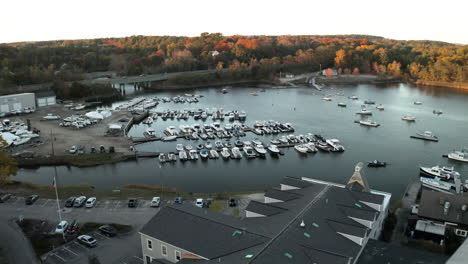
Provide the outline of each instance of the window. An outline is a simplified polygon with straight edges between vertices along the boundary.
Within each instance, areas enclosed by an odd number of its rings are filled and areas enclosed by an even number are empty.
[[[179,261],[181,258],[181,252],[176,250],[175,253],[175,257],[176,261]]]
[[[147,242],[147,248],[151,250],[152,250],[152,241],[148,239]]]
[[[167,247],[165,245],[161,245],[161,253],[163,256],[167,256]]]
[[[468,235],[468,231],[457,229],[455,230],[455,234],[459,236],[466,237]]]
[[[151,257],[146,255],[145,258],[145,262],[146,260],[145,264],[150,264],[152,260]]]

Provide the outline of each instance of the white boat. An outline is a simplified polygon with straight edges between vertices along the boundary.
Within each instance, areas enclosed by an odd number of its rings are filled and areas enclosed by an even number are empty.
[[[160,140],[165,141],[175,141],[177,138],[177,136],[167,136],[165,137],[164,137]]]
[[[252,140],[252,143],[255,145],[261,145],[262,143],[258,138],[254,138],[256,139]]]
[[[85,108],[87,106],[83,104],[79,104],[73,108],[75,109],[73,110],[81,110]]]
[[[412,116],[406,116],[402,117],[402,120],[411,122],[415,122],[416,120],[416,118]]]
[[[215,141],[215,147],[219,149],[223,148],[224,147],[221,141]]]
[[[151,116],[147,118],[141,123],[146,124],[152,124],[153,123],[153,119]]]
[[[433,113],[438,115],[442,115],[440,114],[444,113],[440,110],[433,110]]]
[[[282,144],[288,144],[289,142],[286,136],[282,136],[282,137],[278,139]]]
[[[244,145],[243,150],[245,154],[247,157],[248,158],[255,158],[256,156],[256,155],[252,147],[248,145],[245,145],[245,142]]]
[[[308,152],[315,153],[319,150],[316,148],[314,143],[312,142],[308,142],[310,143],[304,144],[308,149]]]
[[[454,160],[465,162],[468,162],[468,149],[462,149],[459,151],[455,151],[451,153],[448,154],[448,158]]]
[[[183,161],[187,160],[187,154],[186,152],[182,150],[182,151],[179,152],[179,160]]]
[[[192,150],[189,151],[189,154],[192,160],[198,160],[199,157],[197,151],[192,149]]]
[[[229,148],[223,148],[221,152],[221,156],[225,159],[229,159],[230,157],[230,153],[228,149]]]
[[[13,145],[21,145],[27,143],[29,141],[30,141],[31,138],[29,137],[18,137],[13,141]]]
[[[412,138],[421,139],[425,140],[438,142],[439,141],[438,137],[434,135],[431,131],[425,131],[422,133],[417,133],[416,136],[409,136]]]
[[[147,137],[151,138],[156,137],[156,133],[155,129],[151,128],[147,128],[144,133],[144,136]]]
[[[326,96],[322,98],[322,100],[327,101],[332,101],[332,99],[333,98],[329,97]]]
[[[237,147],[236,147],[232,148],[232,150],[233,158],[240,159],[242,158],[242,154],[239,148]]]
[[[440,191],[442,191],[441,190],[446,192],[450,191],[453,186],[453,185],[446,182],[440,180],[440,178],[434,178],[420,177],[420,180],[423,186]]]
[[[422,102],[420,101],[416,101],[415,100],[414,105],[422,105]]]
[[[302,144],[298,145],[296,145],[294,146],[295,150],[302,154],[307,154],[308,150],[308,147]]]
[[[367,119],[369,120],[363,120],[359,121],[359,124],[365,126],[373,127],[377,127],[381,125],[379,124],[374,121]]]
[[[51,114],[47,114],[47,115],[43,117],[43,119],[48,120],[56,120],[60,119],[60,116]]]
[[[345,151],[345,149],[344,147],[338,139],[327,139],[326,142],[331,148],[331,151],[334,152],[341,152]]]
[[[263,156],[264,155],[268,152],[267,151],[264,147],[264,146],[260,144],[256,144],[254,148],[256,152]]]
[[[203,159],[207,159],[209,156],[208,150],[204,148],[200,150],[200,157]]]
[[[183,151],[184,149],[184,148],[183,144],[177,144],[176,146],[176,150],[179,151]]]
[[[456,178],[460,177],[460,175],[456,170],[455,172],[453,167],[448,167],[442,166],[444,167],[437,166],[433,166],[435,167],[420,167],[420,172],[426,175],[428,175],[432,177],[436,177],[447,180]]]
[[[360,111],[355,114],[364,115],[372,115],[372,112],[371,111],[366,109],[364,106]]]
[[[205,145],[205,146],[207,149],[211,149],[212,147],[211,143],[209,142],[208,141]]]
[[[280,151],[277,145],[271,144],[273,145],[269,145],[268,148],[268,149],[271,153],[272,154],[279,154],[280,152]]]
[[[159,162],[162,163],[166,162],[166,158],[164,154],[165,153],[160,153],[159,156]]]
[[[349,99],[356,100],[358,100],[358,97],[354,95],[352,96],[350,96]]]
[[[381,104],[380,104],[375,108],[379,110],[384,110],[385,109],[383,105]]]
[[[209,151],[209,152],[212,157],[212,158],[217,159],[219,158],[219,154],[216,150],[212,149],[210,150]]]

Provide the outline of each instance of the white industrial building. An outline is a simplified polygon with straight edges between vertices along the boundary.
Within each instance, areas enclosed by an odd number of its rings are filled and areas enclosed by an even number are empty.
[[[36,107],[35,94],[33,93],[23,93],[19,94],[14,94],[10,95],[0,96],[0,112],[3,113],[8,113],[21,112],[25,110],[26,109],[35,109]]]
[[[40,107],[44,106],[55,105],[56,103],[56,96],[54,92],[52,91],[46,91],[44,92],[39,92],[35,93],[37,106]]]

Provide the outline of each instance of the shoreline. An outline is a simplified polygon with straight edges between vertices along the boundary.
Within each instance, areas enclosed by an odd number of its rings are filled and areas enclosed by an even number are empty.
[[[33,158],[13,158],[16,160],[18,168],[24,168],[28,169],[33,168],[38,168],[42,166],[72,166],[80,168],[91,167],[133,160],[137,159],[135,154],[115,153],[111,154],[107,153],[98,153],[94,154],[86,154],[73,156],[71,155],[65,155],[50,157],[52,156],[37,156]]]
[[[412,82],[417,85],[436,87],[453,88],[459,89],[468,90],[468,83],[450,82],[445,82],[431,81],[427,81],[417,80],[416,82]]]
[[[192,89],[207,88],[218,88],[226,86],[237,86],[260,85],[281,85],[280,83],[272,80],[241,80],[239,81],[228,81],[214,82],[203,84],[163,84],[159,86],[156,86],[145,88],[145,90],[152,91],[177,90],[182,90],[186,89],[188,90]]]

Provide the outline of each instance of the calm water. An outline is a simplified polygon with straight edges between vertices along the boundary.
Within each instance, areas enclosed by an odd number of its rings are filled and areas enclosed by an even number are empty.
[[[357,162],[377,159],[386,161],[391,164],[385,168],[374,169],[366,168],[365,172],[372,188],[394,193],[394,197],[400,197],[409,181],[418,175],[418,165],[453,165],[466,179],[468,175],[468,165],[449,161],[441,156],[453,149],[468,145],[468,92],[438,88],[418,88],[403,84],[380,87],[373,85],[341,86],[331,86],[321,92],[311,88],[271,89],[262,92],[257,88],[234,88],[224,95],[215,89],[200,89],[195,93],[204,95],[199,104],[185,104],[163,103],[158,105],[157,110],[173,109],[223,108],[227,110],[245,110],[248,114],[246,124],[250,126],[257,120],[273,120],[292,123],[296,130],[295,134],[317,133],[329,138],[339,138],[347,149],[343,154],[324,153],[310,154],[303,158],[293,149],[285,149],[285,155],[276,160],[272,158],[248,160],[214,160],[168,164],[164,164],[160,170],[158,159],[141,159],[136,162],[127,162],[90,168],[58,167],[60,184],[69,185],[87,183],[103,189],[110,189],[127,184],[146,184],[170,186],[193,192],[211,192],[253,190],[262,190],[278,185],[283,176],[308,177],[335,182],[344,183],[349,179]],[[386,106],[384,111],[375,110],[375,105],[368,107],[374,112],[373,119],[382,125],[377,128],[366,128],[354,123],[358,118],[356,113],[365,99],[371,99]],[[54,168],[44,167],[36,170],[20,169],[15,179],[40,184],[50,184]],[[202,142],[180,140],[176,142],[152,142],[137,146],[140,151],[173,151],[177,143],[196,145]],[[175,121],[157,119],[152,125],[160,136],[168,125],[203,123],[199,120]],[[441,139],[438,143],[409,139],[410,134],[430,129]],[[140,137],[147,125],[139,125],[132,128],[129,135]],[[276,136],[256,136],[249,133],[243,140],[257,138],[266,143]],[[407,114],[414,115],[418,120],[414,123],[407,123],[400,118]],[[186,92],[158,92],[157,97],[180,95]],[[333,102],[328,102],[321,100],[324,94],[333,95]],[[431,112],[435,109],[441,109],[444,113],[438,117]],[[342,108],[337,106],[338,101],[347,102],[348,108]],[[359,100],[354,101],[346,98],[352,95],[358,96]],[[422,101],[423,105],[413,105],[416,100]],[[259,96],[248,95],[255,90]]]

